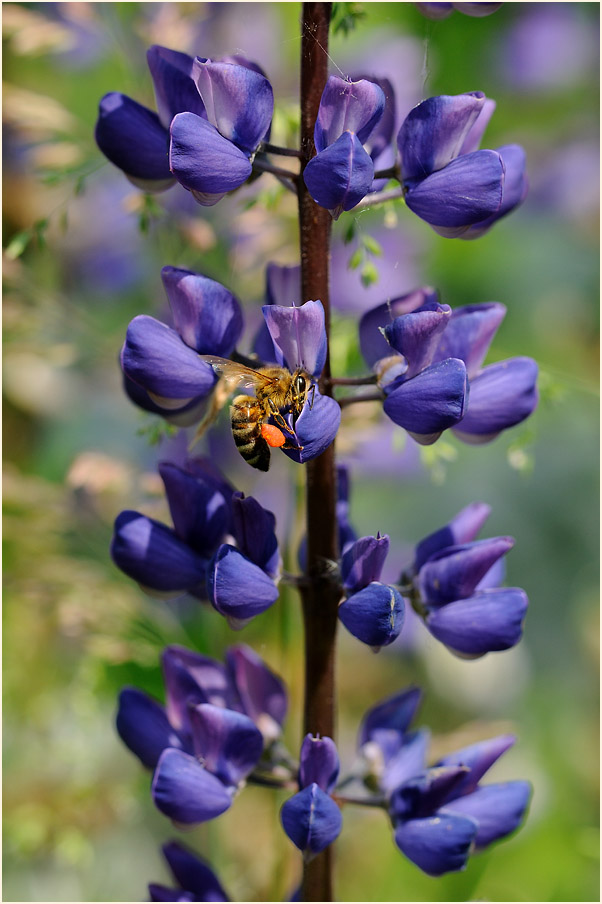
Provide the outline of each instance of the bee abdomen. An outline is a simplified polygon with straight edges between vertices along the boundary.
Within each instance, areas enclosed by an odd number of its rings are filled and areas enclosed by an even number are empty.
[[[255,398],[248,396],[238,396],[233,401],[231,408],[231,424],[234,441],[240,454],[249,465],[261,471],[268,471],[270,463],[270,448],[261,433],[261,425],[265,414]]]

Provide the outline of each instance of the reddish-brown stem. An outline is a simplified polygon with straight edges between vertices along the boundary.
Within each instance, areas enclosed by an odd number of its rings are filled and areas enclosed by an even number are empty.
[[[303,732],[334,737],[335,723],[335,648],[339,588],[331,567],[338,557],[336,519],[336,477],[334,443],[321,455],[307,464],[307,550],[306,585],[301,587],[305,635],[305,690]],[[315,154],[313,134],[321,96],[328,76],[328,34],[331,10],[330,3],[304,3],[302,10],[301,81],[301,170]],[[314,203],[301,177],[298,184],[302,301],[320,300],[324,306],[327,337],[330,329],[329,284],[329,252],[331,221],[329,212]],[[332,852],[330,847],[304,866],[302,900],[307,901],[332,901]],[[328,357],[320,383],[320,392],[331,396],[330,365]]]

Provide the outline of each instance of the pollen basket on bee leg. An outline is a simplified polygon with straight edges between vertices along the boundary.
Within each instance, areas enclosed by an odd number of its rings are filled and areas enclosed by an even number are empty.
[[[261,434],[270,447],[279,447],[283,446],[286,440],[285,436],[279,428],[269,424],[263,424],[261,428]]]

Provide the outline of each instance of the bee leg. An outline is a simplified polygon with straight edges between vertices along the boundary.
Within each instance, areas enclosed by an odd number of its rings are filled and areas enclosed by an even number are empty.
[[[311,392],[311,398],[309,408],[310,406],[310,411],[313,407],[315,394],[316,384],[312,383],[310,390]]]
[[[271,411],[272,416],[279,428],[292,436],[296,436],[294,432],[290,427],[282,415],[271,400],[269,400]]]

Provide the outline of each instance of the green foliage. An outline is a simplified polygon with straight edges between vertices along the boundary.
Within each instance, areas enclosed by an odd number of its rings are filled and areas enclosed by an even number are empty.
[[[336,2],[332,4],[331,32],[335,35],[341,34],[344,36],[348,36],[366,16],[366,12],[362,4],[355,2]]]
[[[138,428],[135,434],[146,438],[150,446],[157,446],[162,440],[173,438],[177,433],[179,428],[159,418],[153,418],[152,422]]]

